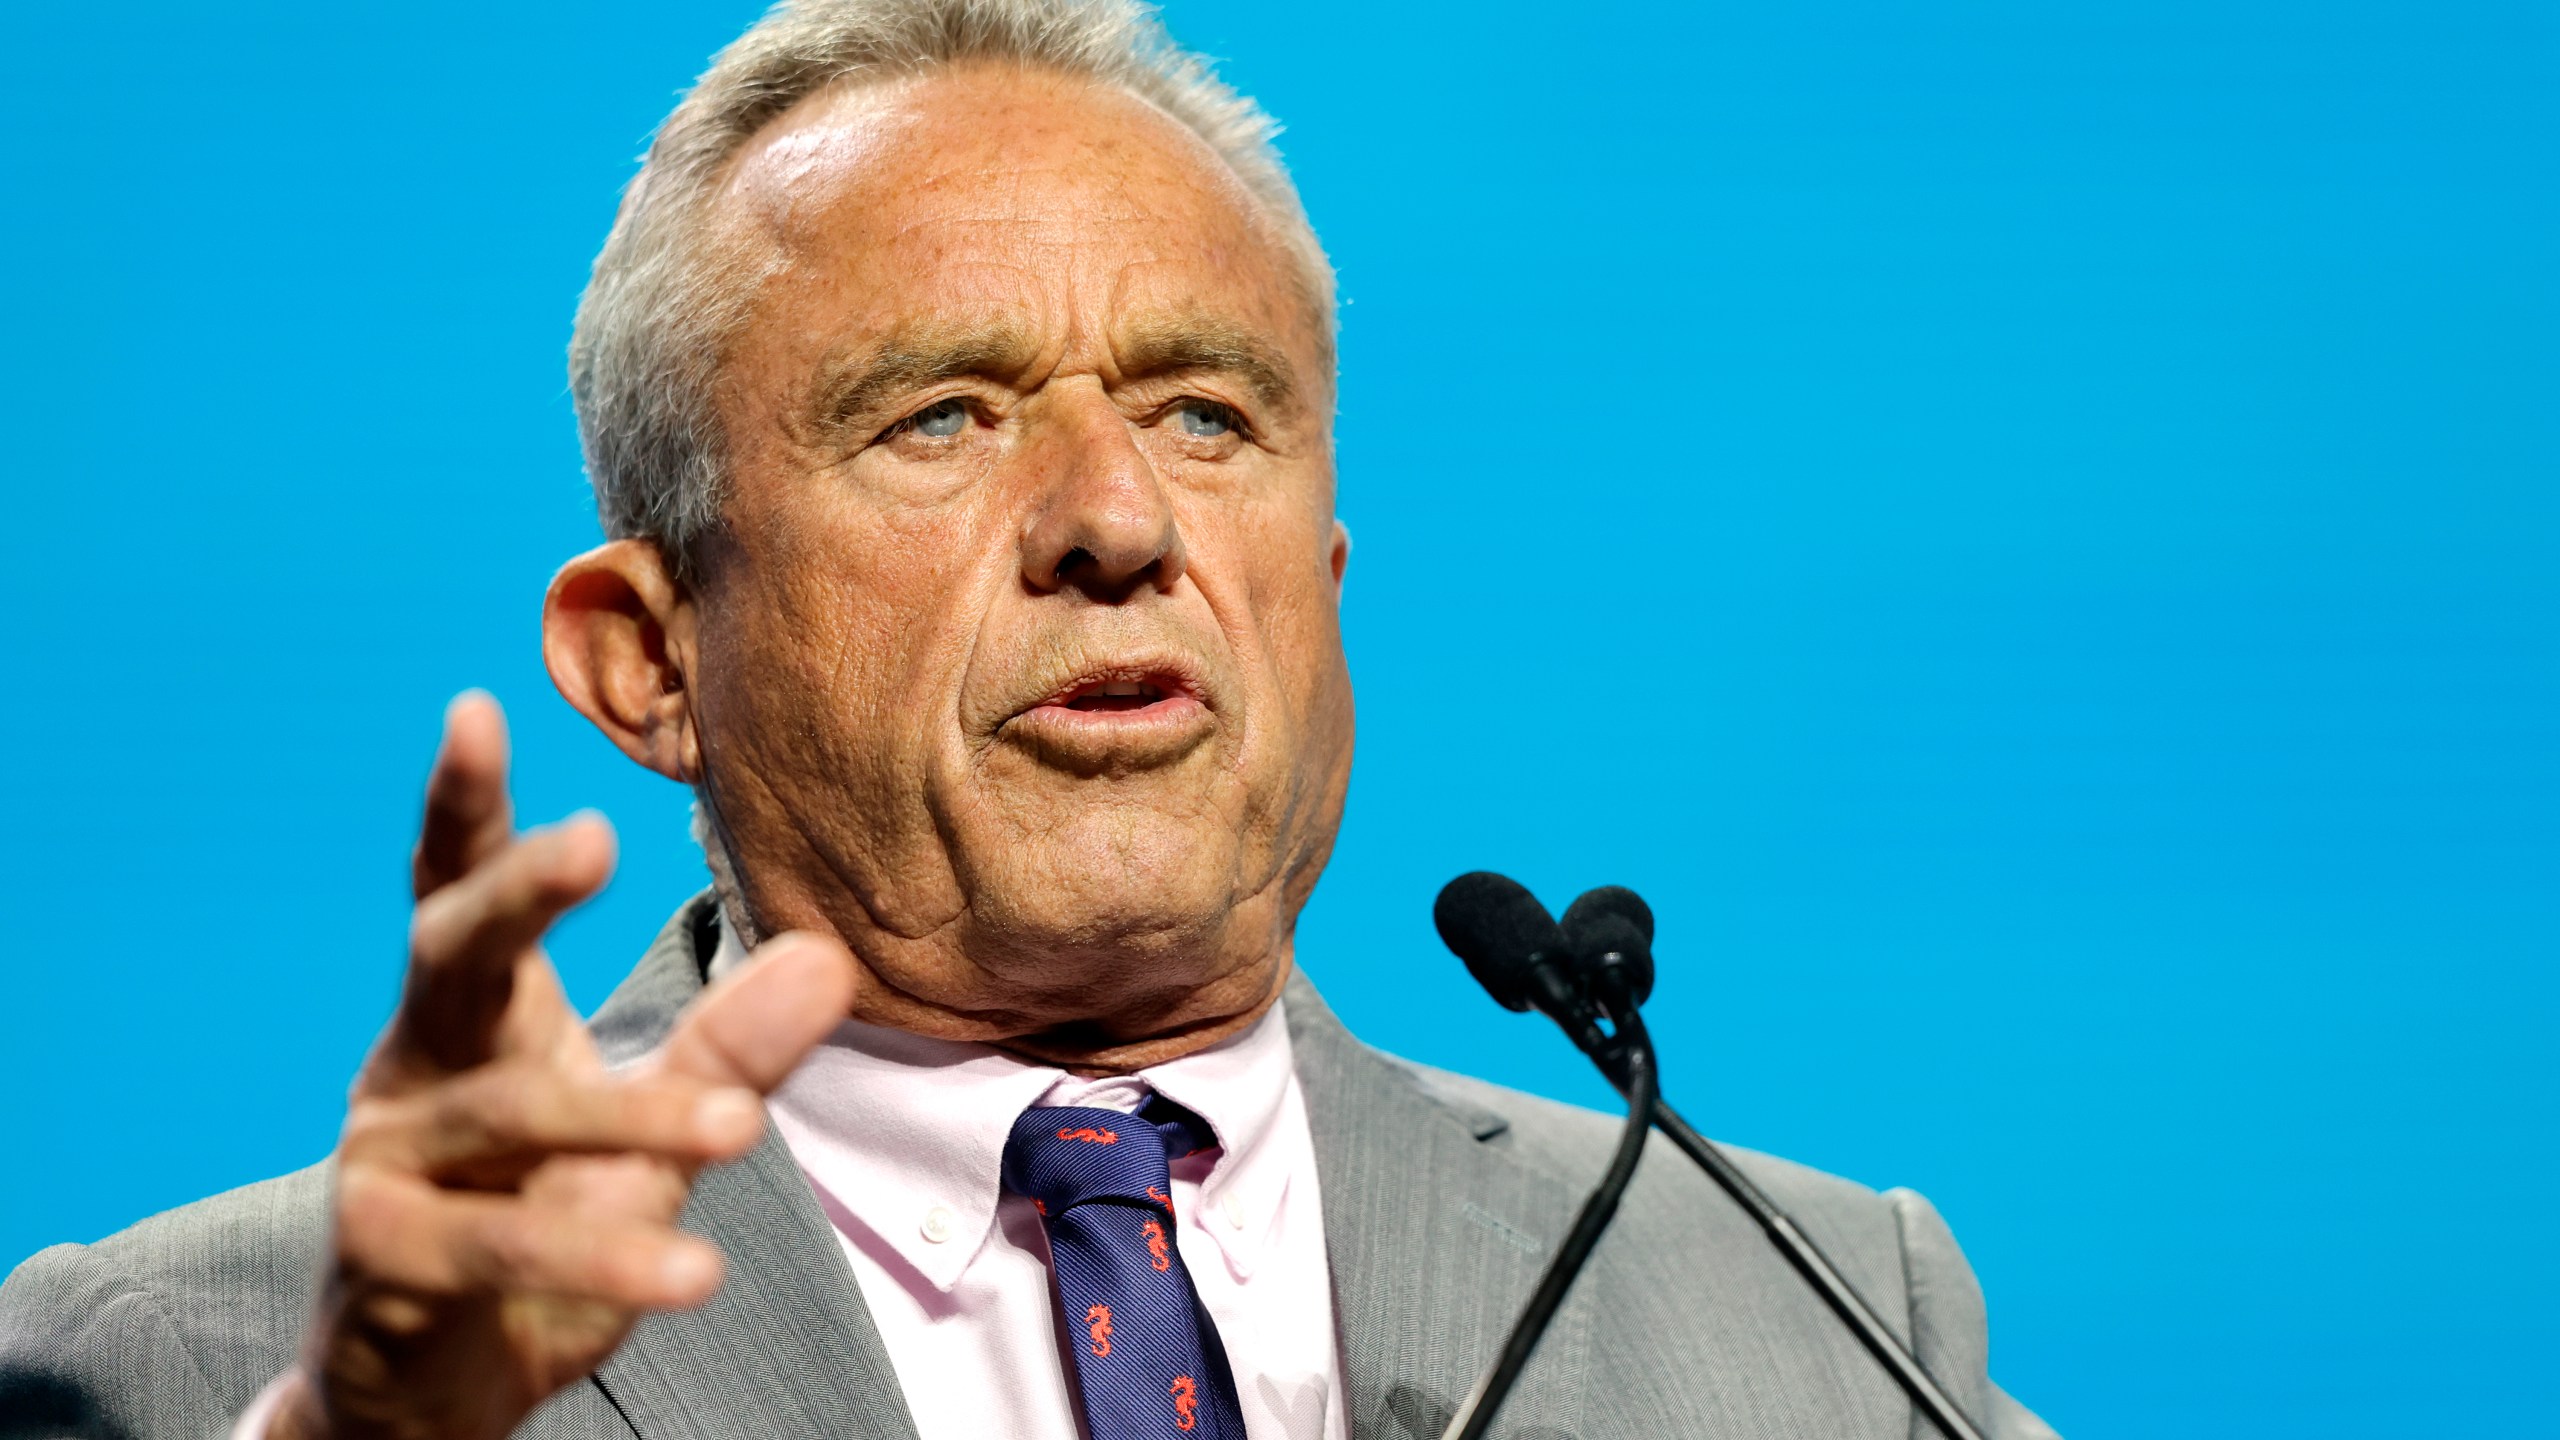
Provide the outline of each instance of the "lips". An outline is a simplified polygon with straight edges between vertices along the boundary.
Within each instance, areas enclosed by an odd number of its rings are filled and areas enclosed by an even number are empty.
[[[1206,691],[1187,666],[1169,659],[1151,658],[1095,667],[1058,685],[1041,700],[1020,710],[1000,728],[999,736],[1023,746],[1044,763],[1082,774],[1143,769],[1175,761],[1198,746],[1215,726]]]
[[[1160,674],[1151,674],[1137,677],[1098,678],[1081,681],[1044,703],[1080,713],[1125,713],[1141,711],[1175,697],[1188,697],[1190,687],[1177,677]]]

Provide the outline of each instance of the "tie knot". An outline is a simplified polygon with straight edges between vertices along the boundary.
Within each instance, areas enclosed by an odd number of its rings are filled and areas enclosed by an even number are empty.
[[[1139,1115],[1088,1107],[1030,1107],[1017,1119],[1003,1153],[1004,1188],[1035,1200],[1045,1214],[1053,1217],[1078,1204],[1098,1200],[1152,1206],[1171,1214],[1169,1160],[1205,1147],[1210,1141],[1198,1119],[1158,1098]]]

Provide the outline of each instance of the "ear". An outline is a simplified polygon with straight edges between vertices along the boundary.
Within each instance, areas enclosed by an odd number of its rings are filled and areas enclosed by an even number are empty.
[[[1339,598],[1352,546],[1351,534],[1344,523],[1337,519],[1333,522],[1333,535],[1328,558],[1332,578]]]
[[[543,654],[550,676],[563,697],[632,759],[671,779],[694,784],[701,773],[700,746],[691,711],[689,675],[696,654],[697,614],[690,591],[676,579],[661,550],[652,542],[628,539],[610,542],[571,560],[555,576],[544,598]]]

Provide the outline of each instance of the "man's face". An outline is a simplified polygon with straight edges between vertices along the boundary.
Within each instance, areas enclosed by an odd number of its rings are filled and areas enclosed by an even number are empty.
[[[692,701],[707,779],[759,921],[841,933],[882,982],[859,1007],[881,1022],[976,1038],[1047,1035],[1063,1048],[1202,1031],[1260,1012],[1287,971],[1290,930],[1332,843],[1348,778],[1353,714],[1336,613],[1347,539],[1333,517],[1330,355],[1304,288],[1237,181],[1202,143],[1135,97],[1069,80],[988,67],[852,89],[804,103],[756,138],[736,162],[717,214],[721,241],[765,276],[720,372],[733,489],[704,566]]]

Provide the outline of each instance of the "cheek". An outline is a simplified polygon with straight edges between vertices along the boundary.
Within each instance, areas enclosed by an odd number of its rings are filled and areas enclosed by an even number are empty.
[[[743,571],[755,577],[756,591],[741,608],[737,652],[752,669],[740,678],[761,707],[776,699],[791,713],[768,716],[766,728],[791,727],[769,737],[774,743],[829,749],[837,762],[912,773],[936,721],[948,716],[955,677],[965,668],[984,570],[974,538],[978,519],[967,507],[882,509],[839,495],[762,516],[745,542]]]
[[[1302,741],[1308,729],[1327,723],[1324,711],[1335,704],[1343,673],[1336,589],[1329,567],[1330,517],[1311,516],[1303,507],[1257,506],[1221,545],[1231,573],[1238,576],[1254,630],[1258,665],[1273,693],[1267,697],[1289,720]]]
[[[1302,632],[1320,631],[1329,636],[1335,627],[1337,591],[1330,568],[1331,516],[1308,513],[1310,507],[1271,505],[1258,508],[1244,537],[1241,556],[1258,609],[1269,616],[1274,628],[1286,628],[1294,639],[1303,637]],[[1282,659],[1314,663],[1325,656],[1294,653]]]

